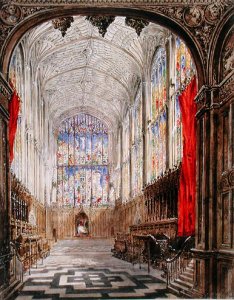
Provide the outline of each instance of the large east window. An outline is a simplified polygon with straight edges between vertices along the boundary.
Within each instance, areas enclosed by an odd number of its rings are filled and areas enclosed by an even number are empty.
[[[93,116],[86,114],[79,114],[79,115],[66,119],[61,125],[59,129],[57,144],[57,200],[60,205],[64,206],[104,206],[109,204],[108,189],[109,183],[108,160],[108,131],[106,126],[100,120]]]

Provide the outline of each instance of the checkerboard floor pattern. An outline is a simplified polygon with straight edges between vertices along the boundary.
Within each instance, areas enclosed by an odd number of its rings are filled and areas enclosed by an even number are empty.
[[[53,248],[49,257],[44,260],[43,264],[39,263],[37,268],[31,269],[31,275],[26,275],[23,288],[19,293],[15,300],[48,299],[46,300],[69,299],[135,299],[178,298],[166,290],[166,284],[160,277],[160,273],[154,270],[148,275],[147,269],[144,265],[141,269],[137,266],[113,257],[110,251],[113,242],[112,240],[82,239],[80,240],[70,240],[59,241]]]

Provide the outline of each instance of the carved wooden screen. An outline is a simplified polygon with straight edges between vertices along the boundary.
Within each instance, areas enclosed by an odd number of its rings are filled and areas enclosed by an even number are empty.
[[[108,205],[109,201],[108,192],[108,184],[109,180],[108,169],[108,132],[106,126],[98,119],[87,114],[81,114],[68,119],[63,122],[59,129],[57,159],[57,199],[60,205],[78,206],[80,205],[87,206],[94,205],[92,206]]]
[[[6,118],[4,118],[1,114],[0,117],[0,229],[1,227],[0,234],[0,256],[6,254],[8,250],[7,245],[9,237],[8,210],[8,192],[9,194],[8,185],[8,164],[6,163],[8,159],[7,152],[7,123]],[[4,259],[3,261],[2,259],[3,263],[0,267],[0,272],[4,275],[2,268],[4,265]],[[0,279],[0,281],[0,286],[2,283]],[[0,278],[3,279],[4,277]]]

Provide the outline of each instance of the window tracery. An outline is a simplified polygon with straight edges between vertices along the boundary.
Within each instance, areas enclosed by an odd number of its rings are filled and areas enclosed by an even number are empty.
[[[178,36],[175,39],[175,92],[172,96],[172,137],[173,165],[177,165],[181,162],[182,158],[183,145],[182,136],[182,124],[180,108],[179,101],[179,96],[181,92],[188,84],[195,73],[195,66],[191,57],[190,53],[188,49],[182,40]]]
[[[164,47],[160,47],[156,52],[152,66],[151,77],[152,87],[152,91],[151,108],[152,106],[151,115],[152,120],[151,127],[151,162],[152,166],[151,173],[151,180],[155,179],[158,176],[162,175],[166,168],[166,159],[167,127],[167,110],[166,106],[167,96],[167,72],[166,51]]]
[[[99,119],[87,114],[80,114],[64,121],[59,128],[57,158],[57,200],[60,205],[77,206],[81,205],[86,206],[95,206],[108,205],[109,200],[108,193],[109,174],[108,165],[108,132],[107,128]]]

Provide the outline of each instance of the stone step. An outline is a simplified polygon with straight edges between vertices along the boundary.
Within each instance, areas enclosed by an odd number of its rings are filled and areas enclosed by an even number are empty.
[[[188,263],[188,267],[193,268],[194,268],[195,264],[194,260],[193,259]]]
[[[195,266],[193,265],[188,265],[186,268],[193,270],[195,269]]]
[[[171,284],[170,282],[169,288],[176,293],[180,295],[182,295],[188,298],[192,298],[193,296],[192,297],[193,294],[192,289],[194,285],[193,274],[194,276],[194,262],[195,261],[191,260],[188,265],[185,269],[179,276],[177,279],[175,279]]]
[[[174,281],[174,282],[180,285],[182,288],[187,289],[191,289],[193,287],[193,283],[191,283],[187,281],[182,280],[179,278]]]
[[[172,289],[173,289],[174,292],[178,294],[185,293],[189,290],[188,288],[182,285],[176,281],[175,281],[171,283],[170,284],[169,288]]]
[[[15,297],[18,293],[18,291],[22,288],[23,284],[23,282],[17,280],[15,281],[11,284],[10,285],[7,289],[4,294],[5,294],[5,298],[3,299],[7,300],[11,300],[16,298]]]
[[[187,276],[193,277],[194,271],[195,270],[191,271],[193,270],[187,270],[187,269],[181,274],[185,274]]]
[[[188,282],[192,284],[193,284],[194,280],[193,282],[193,274],[191,275],[190,273],[188,276],[188,274],[184,272],[185,273],[183,273],[179,276],[179,280],[180,279],[184,282]]]

